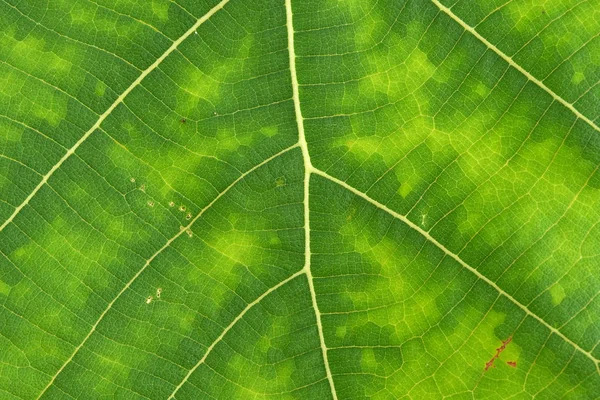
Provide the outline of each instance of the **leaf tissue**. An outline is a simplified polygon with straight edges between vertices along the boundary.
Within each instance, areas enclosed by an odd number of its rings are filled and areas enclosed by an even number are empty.
[[[0,4],[0,399],[560,399],[600,399],[600,0],[4,0]]]

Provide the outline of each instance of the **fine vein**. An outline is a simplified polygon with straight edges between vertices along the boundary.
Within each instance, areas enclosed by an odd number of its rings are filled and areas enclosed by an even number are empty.
[[[207,349],[203,356],[194,367],[190,369],[186,375],[180,383],[174,390],[168,398],[168,400],[173,399],[176,394],[198,367],[205,362],[208,356],[214,348],[225,336],[229,331],[247,312],[261,301],[268,295],[282,286],[304,273],[305,271],[301,270],[270,288],[252,302],[247,305],[242,311],[223,331],[212,343]]]
[[[187,226],[183,227],[146,261],[139,271],[137,272],[107,306],[94,324],[89,332],[80,344],[75,348],[73,352],[55,374],[47,385],[38,396],[38,400],[42,396],[53,383],[57,377],[72,360],[78,352],[84,345],[91,336],[105,316],[120,297],[143,272],[159,254],[171,245],[176,239],[189,230],[194,223],[213,205],[234,186],[240,181],[244,179],[247,175],[281,155],[289,151],[294,148],[298,147],[298,143],[272,156],[242,174],[221,192],[193,218]]]
[[[304,130],[304,119],[301,111],[299,95],[299,87],[295,62],[296,60],[294,41],[293,14],[292,9],[291,0],[285,0],[286,12],[286,19],[289,59],[295,114],[299,137],[299,144],[302,151],[304,166],[304,200],[303,198],[304,212],[305,244],[305,265],[303,271],[307,275],[312,304],[314,309],[326,374],[330,387],[333,399],[337,400],[337,396],[329,364],[326,344],[325,343],[320,311],[318,306],[311,268],[310,225],[309,198],[309,190],[310,176],[314,169],[311,162]]]
[[[591,126],[595,130],[600,132],[600,128],[594,122],[584,115],[573,106],[573,104],[568,102],[557,94],[543,83],[543,82],[533,76],[517,63],[509,56],[503,52],[478,33],[475,29],[462,20],[447,7],[442,4],[437,0],[432,0],[435,5],[459,24],[467,31],[474,35],[478,39],[507,62],[511,66],[523,74],[526,78],[534,83],[548,93],[557,101],[561,103],[577,116]]]
[[[112,112],[119,104],[123,102],[127,95],[141,83],[143,79],[161,64],[184,40],[195,32],[197,28],[229,2],[229,0],[223,0],[204,15],[189,29],[179,38],[173,42],[171,46],[152,64],[145,70],[140,75],[111,105],[98,119],[94,125],[69,149],[63,156],[43,177],[39,183],[20,205],[16,207],[10,217],[0,225],[0,232],[13,221],[13,220],[44,185],[54,173],[77,149],[82,144],[87,140],[90,136]]]
[[[313,173],[321,176],[341,186],[370,203],[380,209],[403,222],[410,227],[418,232],[449,256],[455,260],[462,266],[474,274],[480,279],[485,282],[521,309],[528,315],[535,319],[542,324],[552,332],[561,338],[587,357],[592,360],[597,369],[599,368],[599,360],[594,357],[591,353],[585,350],[543,319],[534,313],[512,296],[501,288],[494,282],[469,265],[458,256],[447,248],[419,226],[415,224],[405,216],[394,211],[351,186],[345,182],[334,177],[321,170],[313,169]]]

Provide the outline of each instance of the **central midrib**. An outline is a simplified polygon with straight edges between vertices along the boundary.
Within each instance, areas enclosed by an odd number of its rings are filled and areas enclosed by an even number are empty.
[[[311,161],[304,129],[304,120],[301,109],[299,95],[299,87],[296,66],[296,60],[294,40],[293,15],[291,0],[285,0],[286,14],[286,22],[288,41],[289,63],[295,113],[295,117],[297,125],[299,138],[298,143],[302,151],[304,166],[304,196],[303,200],[304,212],[305,248],[305,264],[303,270],[307,277],[313,309],[314,309],[320,344],[324,365],[332,396],[334,400],[337,400],[337,395],[328,359],[328,350],[325,343],[320,311],[318,306],[311,269],[310,222],[310,209],[309,205],[310,191],[310,177],[314,170]]]

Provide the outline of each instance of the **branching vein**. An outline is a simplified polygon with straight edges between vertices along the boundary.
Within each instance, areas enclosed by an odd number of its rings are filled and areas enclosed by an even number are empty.
[[[89,332],[83,340],[74,350],[70,357],[66,360],[39,395],[38,400],[54,382],[57,377],[71,361],[92,335],[105,316],[120,297],[143,272],[151,263],[155,258],[167,248],[179,237],[191,227],[203,214],[234,186],[248,175],[257,169],[283,154],[299,146],[296,144],[270,157],[247,171],[241,175],[226,188],[221,192],[193,218],[187,226],[180,230],[172,237],[155,253],[149,258],[141,268],[130,280],[107,306],[94,324]]]
[[[179,38],[173,42],[171,46],[152,64],[145,70],[140,75],[111,105],[98,119],[94,125],[74,144],[52,168],[46,173],[38,184],[19,206],[17,206],[9,218],[0,225],[0,232],[13,221],[18,214],[47,182],[48,180],[75,151],[81,146],[112,112],[117,106],[123,102],[127,95],[133,91],[142,81],[146,77],[162,63],[184,40],[195,32],[197,28],[209,19],[213,15],[227,4],[230,0],[223,0],[210,10]]]
[[[326,344],[325,343],[320,311],[319,312],[311,269],[310,227],[309,192],[310,176],[314,169],[311,162],[304,130],[304,121],[300,105],[299,92],[299,87],[295,63],[296,59],[294,42],[293,14],[291,0],[286,0],[285,4],[286,8],[286,22],[287,30],[289,59],[295,114],[299,137],[299,144],[302,151],[304,163],[304,197],[303,201],[304,207],[305,249],[305,266],[303,270],[307,274],[313,308],[314,308],[322,353],[326,373],[334,400],[338,400],[329,364]]]
[[[447,7],[442,4],[437,0],[432,0],[435,5],[459,24],[467,31],[474,35],[478,39],[507,62],[511,66],[516,69],[526,77],[553,97],[554,99],[562,104],[575,114],[576,116],[584,121],[594,129],[600,132],[600,128],[591,120],[576,109],[572,103],[570,103],[557,94],[543,83],[543,82],[536,78],[514,61],[511,57],[504,53],[482,36],[472,27],[462,20]]]
[[[459,263],[460,265],[474,274],[480,279],[492,287],[499,293],[504,296],[530,316],[539,322],[547,328],[553,333],[560,337],[592,361],[600,373],[600,361],[591,354],[591,352],[585,350],[543,319],[534,313],[527,307],[501,288],[494,282],[469,265],[456,254],[451,251],[435,239],[426,231],[411,221],[405,216],[394,211],[353,187],[345,182],[334,177],[323,171],[313,168],[313,173],[321,176],[339,185],[365,200],[380,209],[403,222],[410,227],[418,232],[449,256]]]

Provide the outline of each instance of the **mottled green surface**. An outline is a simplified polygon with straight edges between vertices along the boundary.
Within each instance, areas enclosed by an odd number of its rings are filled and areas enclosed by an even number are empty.
[[[600,399],[600,1],[596,0],[251,0],[2,0],[0,8],[0,399],[259,399],[264,398],[331,399],[515,399]]]

